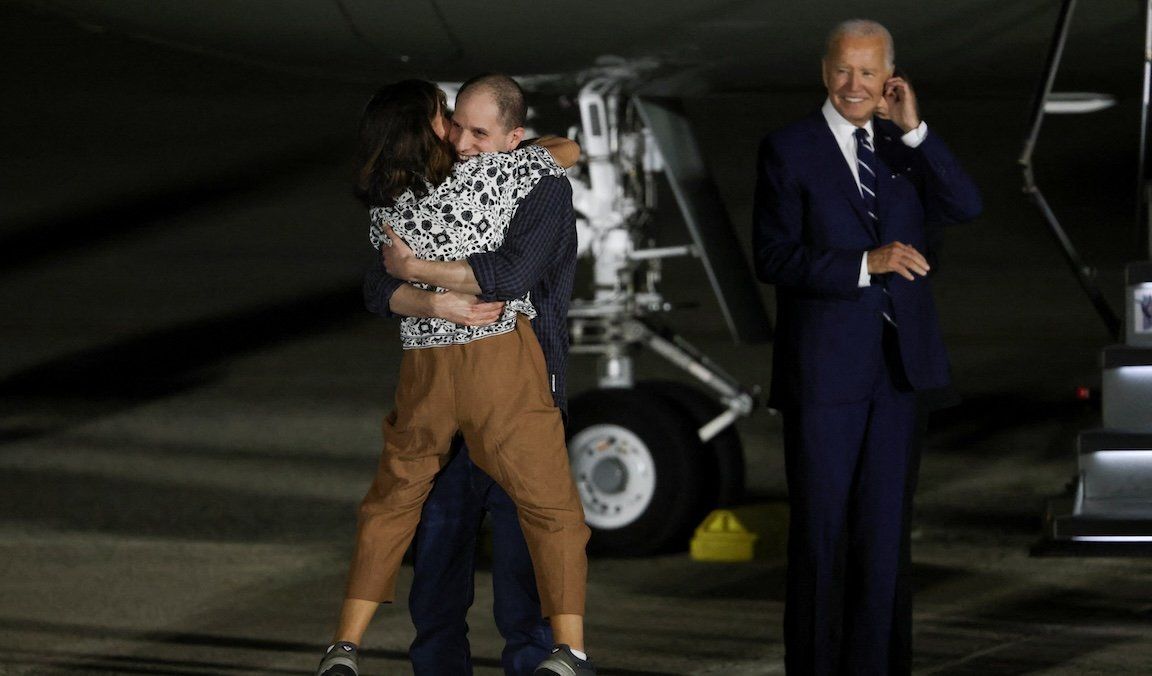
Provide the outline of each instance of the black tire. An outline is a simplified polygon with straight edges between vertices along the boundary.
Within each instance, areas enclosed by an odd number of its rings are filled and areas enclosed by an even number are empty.
[[[707,510],[706,487],[700,479],[709,464],[692,424],[679,407],[651,393],[628,389],[599,389],[582,393],[570,402],[569,451],[574,476],[592,533],[589,553],[612,556],[641,556],[686,549],[688,538]],[[639,458],[654,471],[651,477],[642,476],[642,471],[629,470],[618,458]],[[634,497],[643,494],[647,503]]]
[[[745,465],[741,439],[735,425],[731,425],[707,443],[705,449],[713,460],[707,476],[712,484],[706,497],[711,503],[710,509],[738,504],[745,496]],[[678,381],[658,380],[638,381],[634,389],[661,397],[672,403],[689,416],[697,429],[713,419],[724,411],[724,406],[713,397],[690,385]]]

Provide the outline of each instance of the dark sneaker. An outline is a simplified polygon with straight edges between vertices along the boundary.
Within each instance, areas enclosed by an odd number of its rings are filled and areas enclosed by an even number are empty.
[[[320,663],[316,673],[317,676],[358,676],[357,655],[357,646],[351,642],[341,641],[329,647]]]
[[[595,676],[596,672],[594,665],[590,660],[582,660],[573,655],[568,645],[561,644],[554,647],[550,656],[538,665],[534,672],[534,676]]]

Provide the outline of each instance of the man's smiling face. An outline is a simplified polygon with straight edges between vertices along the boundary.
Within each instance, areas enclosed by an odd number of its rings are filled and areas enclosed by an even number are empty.
[[[514,149],[524,135],[524,130],[521,126],[510,130],[506,129],[496,100],[490,91],[482,88],[471,89],[462,96],[458,97],[451,119],[449,133],[450,141],[460,157],[472,156],[480,153],[505,152]]]
[[[832,105],[844,118],[857,126],[862,126],[870,120],[882,100],[884,85],[891,75],[891,68],[887,61],[887,42],[880,36],[856,37],[843,35],[823,59],[823,79]]]

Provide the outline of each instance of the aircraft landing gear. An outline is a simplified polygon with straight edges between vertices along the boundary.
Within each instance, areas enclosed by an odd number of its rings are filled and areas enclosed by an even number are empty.
[[[729,425],[707,442],[701,442],[704,457],[711,460],[705,464],[702,476],[707,488],[705,495],[709,508],[730,506],[737,503],[743,498],[745,490],[745,468],[743,450],[739,433],[734,425]],[[639,392],[662,398],[680,410],[689,420],[694,432],[723,414],[727,410],[712,397],[692,386],[677,381],[652,380],[636,382],[635,389]]]
[[[758,389],[746,387],[677,335],[658,324],[655,317],[672,309],[658,290],[662,259],[675,256],[700,257],[733,337],[751,343],[768,340],[771,325],[718,192],[712,182],[681,105],[673,101],[645,101],[622,92],[638,75],[624,69],[598,74],[585,84],[580,94],[582,164],[570,171],[580,253],[593,259],[593,298],[574,300],[568,312],[572,353],[599,355],[599,388],[577,396],[570,402],[569,459],[592,534],[590,550],[601,554],[638,556],[684,548],[693,529],[711,509],[738,500],[743,491],[744,463],[735,420],[752,412]],[[657,247],[651,216],[655,208],[656,174],[666,173],[693,241],[691,245]],[[631,354],[642,347],[651,350],[686,372],[701,389],[680,382],[635,382]]]
[[[593,532],[589,550],[598,555],[641,556],[683,549],[695,526],[714,508],[738,502],[744,491],[744,462],[739,435],[732,425],[706,443],[700,440],[697,430],[724,411],[713,398],[688,385],[672,381],[640,381],[631,389],[608,388],[584,392],[571,402],[568,446],[572,470],[585,510],[586,520]]]
[[[695,431],[673,403],[630,389],[601,389],[584,392],[570,403],[569,455],[573,473],[585,510],[586,523],[594,530],[589,550],[598,554],[643,556],[667,551],[683,544],[686,529],[697,523],[707,510],[704,502],[705,486],[699,480],[706,459],[694,441]]]

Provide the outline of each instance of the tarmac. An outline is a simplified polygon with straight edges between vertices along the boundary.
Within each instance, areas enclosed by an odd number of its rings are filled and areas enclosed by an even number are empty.
[[[356,506],[372,476],[400,357],[394,326],[363,311],[358,285],[368,254],[365,217],[349,186],[352,128],[370,87],[238,67],[141,43],[88,34],[45,17],[0,8],[0,44],[6,44],[5,129],[0,271],[0,674],[310,674],[334,627],[352,542]],[[1099,424],[1098,402],[1076,400],[1075,386],[1099,386],[1098,351],[1111,341],[1024,196],[1017,167],[1027,93],[953,99],[924,88],[923,116],[956,150],[985,192],[985,215],[947,233],[935,286],[961,404],[933,415],[922,462],[914,526],[916,674],[1152,674],[1152,568],[1142,556],[1036,556],[1045,498],[1063,492],[1075,473],[1074,435]],[[593,559],[589,571],[588,649],[604,676],[782,674],[783,542],[777,536],[754,562],[700,563],[681,553],[643,559]],[[1132,236],[1137,99],[1132,95],[1088,124],[1059,119],[1045,129],[1037,176],[1116,303],[1123,263],[1140,255]],[[756,139],[821,103],[815,66],[812,92],[705,95],[688,102],[695,128],[737,229],[748,238]],[[665,294],[688,308],[671,311],[667,322],[746,383],[768,385],[771,347],[731,344],[697,261],[681,260],[665,266]],[[748,463],[749,505],[778,510],[785,500],[779,419],[764,408],[738,423]],[[365,639],[364,674],[409,674],[405,652],[413,634],[404,603],[383,608]],[[476,674],[498,675],[502,643],[492,623],[490,575],[481,569],[469,622]],[[570,369],[572,393],[594,386],[594,361],[576,356]],[[640,354],[636,366],[644,378],[684,378],[650,354]],[[670,198],[664,200],[662,244],[684,241]]]

